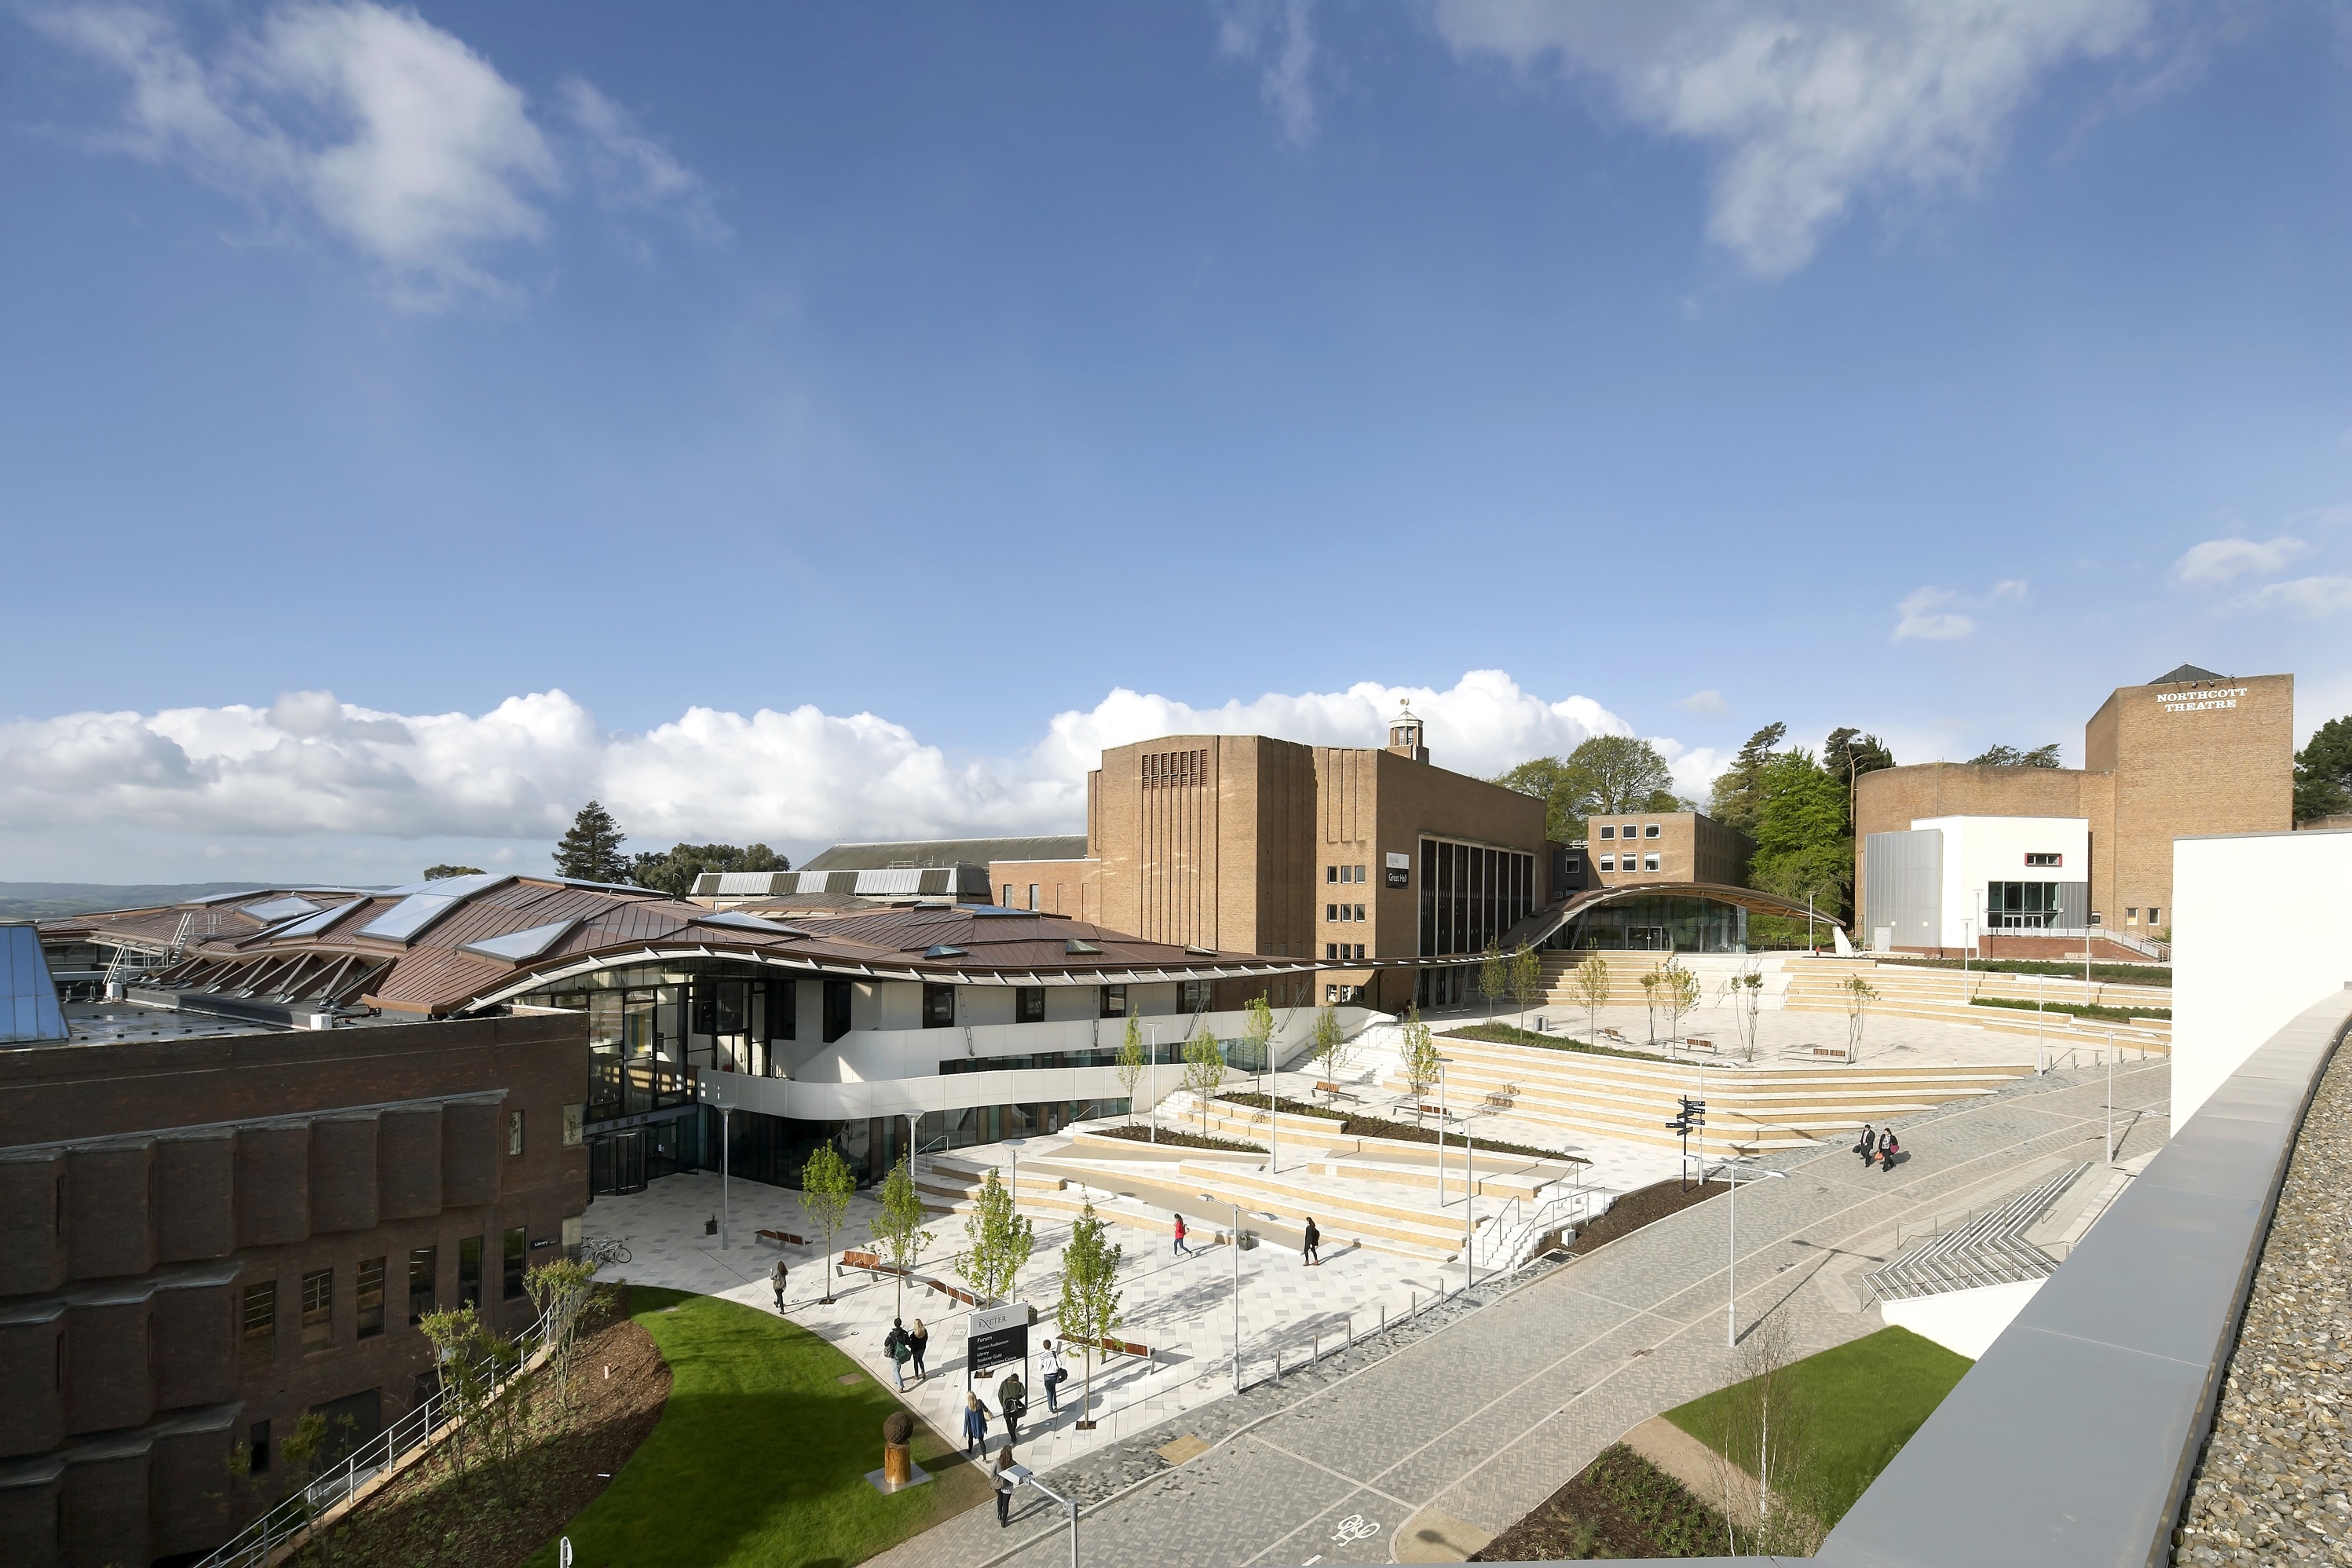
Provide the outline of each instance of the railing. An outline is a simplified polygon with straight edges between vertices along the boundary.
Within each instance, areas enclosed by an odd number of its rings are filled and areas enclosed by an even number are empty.
[[[195,1568],[267,1568],[274,1554],[302,1542],[336,1508],[352,1499],[362,1488],[446,1431],[458,1419],[454,1395],[437,1387],[399,1421],[363,1443],[332,1469],[273,1505],[236,1536],[199,1563]],[[494,1364],[486,1400],[499,1397],[512,1380],[545,1350],[543,1317],[515,1339],[512,1365]]]
[[[1471,1253],[1473,1266],[1492,1272],[1508,1270],[1523,1262],[1545,1233],[1594,1218],[1593,1203],[1606,1196],[1598,1189],[1581,1186],[1533,1205],[1516,1196],[1472,1238]]]

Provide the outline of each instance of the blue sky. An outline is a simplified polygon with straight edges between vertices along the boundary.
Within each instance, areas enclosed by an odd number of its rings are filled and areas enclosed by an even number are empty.
[[[1094,748],[1184,725],[1362,742],[1400,695],[1429,711],[1438,759],[1483,772],[1605,728],[1660,737],[1692,789],[1759,724],[1875,729],[1906,762],[2079,737],[2105,692],[2179,664],[2298,675],[2302,729],[2352,706],[2352,382],[2346,298],[2352,33],[2340,8],[2083,0],[1540,5],[1497,0],[1384,5],[723,6],[24,5],[1,16],[0,149],[9,220],[0,234],[0,514],[13,591],[0,706],[0,877],[409,876],[419,855],[528,864],[586,792],[615,801],[635,838],[824,839],[1068,825]]]

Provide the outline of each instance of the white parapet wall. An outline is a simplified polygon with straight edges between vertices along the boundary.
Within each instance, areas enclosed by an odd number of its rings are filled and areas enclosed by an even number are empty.
[[[2326,996],[2352,984],[2352,829],[2176,839],[2173,888],[2173,1003],[2171,1125],[2175,1133],[2262,1043]]]

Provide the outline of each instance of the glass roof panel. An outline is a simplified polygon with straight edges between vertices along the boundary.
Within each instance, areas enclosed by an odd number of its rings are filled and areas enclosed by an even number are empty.
[[[29,923],[0,925],[0,1042],[17,1044],[64,1040],[68,1034],[53,980],[39,944],[37,927]]]
[[[580,916],[509,933],[462,946],[460,951],[513,962],[521,962],[542,956],[580,924]]]
[[[463,901],[457,897],[434,894],[417,893],[404,898],[390,909],[359,929],[359,935],[405,942],[412,939],[433,921]]]
[[[321,907],[310,900],[298,895],[290,895],[241,907],[243,912],[266,924],[272,924],[297,916],[315,913]]]
[[[730,911],[697,915],[691,924],[721,926],[786,935],[805,935],[793,927],[740,912]]]
[[[352,900],[325,909],[311,916],[273,933],[276,937],[297,937],[316,936],[333,924],[336,919],[350,910],[357,900]]]

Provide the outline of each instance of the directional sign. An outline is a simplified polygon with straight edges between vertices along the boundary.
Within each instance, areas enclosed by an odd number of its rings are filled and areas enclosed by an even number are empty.
[[[973,1312],[968,1320],[968,1382],[998,1365],[1012,1362],[1025,1363],[1029,1349],[1029,1330],[1036,1316],[1034,1307],[1026,1303],[1016,1303]]]

